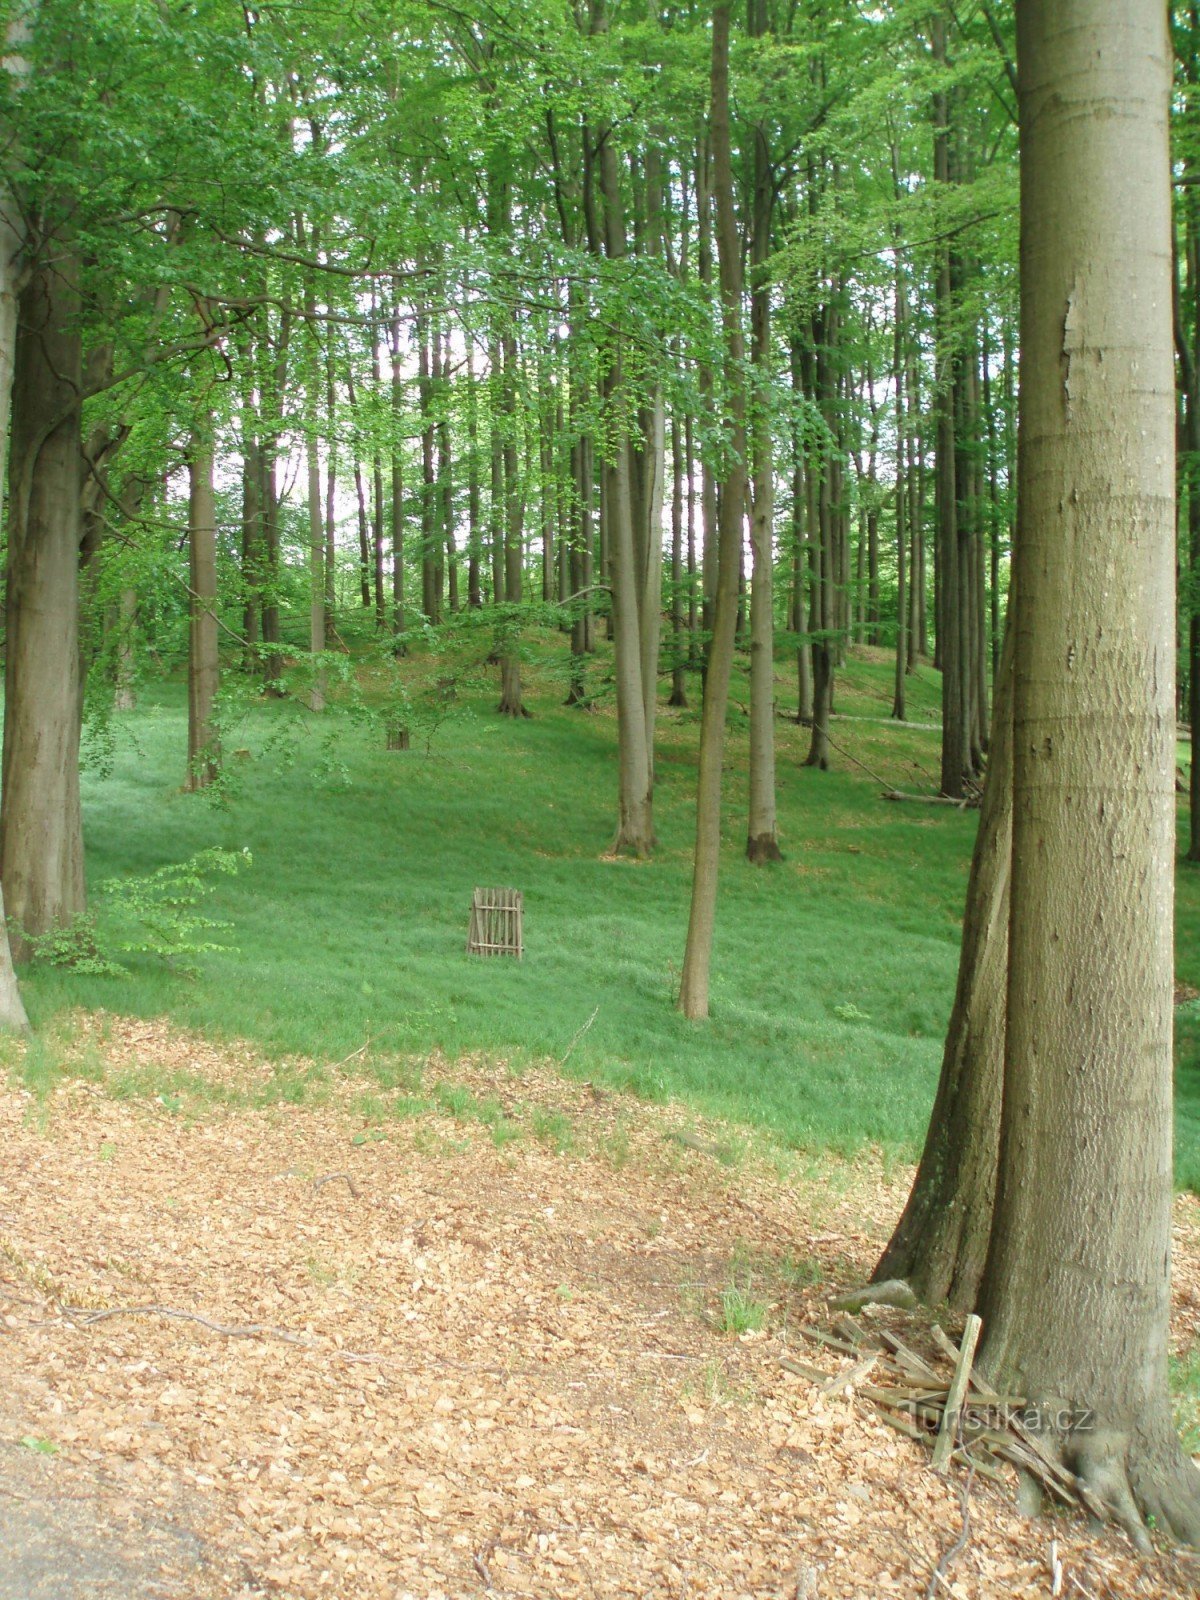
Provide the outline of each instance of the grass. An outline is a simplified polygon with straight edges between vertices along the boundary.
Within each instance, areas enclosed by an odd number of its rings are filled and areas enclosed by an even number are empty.
[[[386,1088],[438,1054],[562,1061],[573,1074],[769,1129],[785,1146],[850,1152],[869,1140],[897,1158],[915,1153],[927,1122],[952,993],[974,816],[947,808],[884,804],[878,782],[932,790],[937,769],[937,676],[923,667],[909,685],[911,728],[888,723],[891,665],[883,652],[856,652],[839,678],[836,770],[824,774],[802,767],[808,734],[781,714],[795,699],[781,666],[778,774],[783,863],[759,869],[745,863],[745,683],[734,684],[711,1020],[690,1025],[673,1009],[688,912],[698,711],[661,711],[655,803],[659,850],[649,864],[608,858],[616,808],[615,729],[604,657],[589,669],[601,705],[593,715],[563,708],[563,642],[552,633],[532,637],[525,672],[533,721],[514,722],[494,716],[495,685],[465,682],[428,751],[386,752],[378,729],[337,715],[298,718],[288,705],[261,702],[243,710],[226,738],[233,786],[221,803],[180,792],[186,748],[184,690],[176,681],[145,686],[137,712],[114,720],[110,768],[84,775],[85,830],[90,883],[148,873],[212,846],[252,852],[253,866],[218,882],[205,910],[229,923],[229,949],[199,957],[194,977],[134,955],[123,977],[91,976],[39,965],[22,973],[27,1005],[37,1026],[78,1005],[172,1019],[215,1037],[244,1037],[266,1051],[375,1074]],[[463,948],[472,887],[509,883],[525,893],[525,961],[468,959]],[[1180,1026],[1179,1169],[1182,1180],[1200,1188],[1200,1011]],[[1200,987],[1200,869],[1180,870],[1180,977]],[[506,1133],[497,1107],[442,1107]],[[571,1130],[548,1125],[535,1135],[567,1150]],[[416,657],[406,669],[418,678],[431,664]],[[288,1091],[301,1099],[309,1088],[297,1077]]]

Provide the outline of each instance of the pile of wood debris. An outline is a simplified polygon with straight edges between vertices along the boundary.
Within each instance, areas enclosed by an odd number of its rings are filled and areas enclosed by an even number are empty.
[[[973,1473],[1004,1484],[1004,1462],[1033,1481],[1054,1501],[1107,1522],[1110,1510],[1083,1481],[1053,1457],[1036,1436],[1044,1420],[1024,1395],[1000,1395],[973,1367],[981,1327],[980,1318],[968,1315],[960,1344],[956,1345],[937,1323],[929,1329],[931,1352],[921,1356],[889,1328],[867,1329],[846,1312],[836,1317],[830,1332],[806,1325],[801,1331],[812,1343],[850,1359],[851,1364],[832,1374],[791,1357],[780,1357],[782,1367],[813,1383],[825,1397],[851,1392],[876,1407],[882,1420],[906,1436],[931,1447],[933,1468],[942,1472],[956,1462]]]

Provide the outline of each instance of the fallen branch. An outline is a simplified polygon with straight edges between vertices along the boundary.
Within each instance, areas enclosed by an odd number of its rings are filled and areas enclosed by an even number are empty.
[[[355,1198],[359,1198],[359,1191],[350,1175],[344,1172],[336,1172],[313,1180],[312,1187],[314,1193],[318,1192],[322,1187],[330,1182],[341,1180],[345,1181],[351,1195]]]
[[[577,1043],[586,1033],[590,1028],[598,1015],[600,1008],[598,1004],[591,1014],[572,1037],[559,1063],[560,1068],[565,1066]]]
[[[888,789],[883,792],[883,799],[895,802],[907,802],[949,806],[960,810],[965,809],[973,802],[944,795],[920,795],[894,789]]]
[[[86,1327],[114,1317],[123,1316],[155,1315],[173,1319],[194,1322],[222,1336],[233,1338],[270,1337],[299,1345],[308,1345],[311,1341],[285,1330],[267,1325],[253,1324],[234,1326],[220,1324],[202,1315],[160,1305],[146,1305],[90,1310],[86,1308],[60,1305],[60,1312],[70,1320]]]
[[[970,1537],[970,1505],[969,1498],[974,1476],[974,1467],[969,1470],[965,1483],[959,1485],[959,1493],[962,1512],[962,1529],[957,1539],[940,1557],[931,1575],[926,1592],[926,1600],[933,1600],[940,1583],[949,1588],[945,1575],[949,1567],[966,1546]]]
[[[336,1071],[362,1055],[367,1051],[375,1036],[369,1036],[361,1046],[330,1067],[328,1071]]]

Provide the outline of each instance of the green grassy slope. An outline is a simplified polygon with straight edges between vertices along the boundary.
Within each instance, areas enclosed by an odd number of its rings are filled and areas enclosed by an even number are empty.
[[[592,715],[562,708],[562,641],[549,634],[533,641],[526,675],[535,719],[517,724],[494,716],[491,687],[465,692],[429,752],[386,753],[372,729],[347,724],[327,749],[327,718],[272,748],[287,711],[264,702],[243,719],[230,742],[251,753],[229,758],[237,790],[224,807],[180,792],[185,742],[185,700],[178,684],[146,690],[138,711],[120,722],[112,773],[85,780],[85,817],[90,881],[146,872],[212,844],[253,851],[253,869],[219,883],[213,907],[232,922],[235,951],[204,957],[194,979],[141,959],[126,978],[92,978],[39,966],[24,973],[28,1007],[39,1022],[75,1004],[172,1017],[217,1036],[245,1036],[270,1051],[338,1062],[372,1038],[372,1054],[423,1057],[433,1050],[561,1059],[573,1042],[568,1070],[767,1126],[790,1144],[848,1149],[865,1139],[911,1155],[925,1130],[952,991],[973,817],[945,807],[885,803],[877,779],[931,793],[937,768],[937,676],[925,667],[910,685],[910,729],[888,723],[891,666],[882,652],[857,652],[839,679],[836,771],[803,769],[808,734],[781,715],[795,701],[781,665],[778,755],[782,865],[763,869],[745,864],[745,684],[735,683],[711,1021],[689,1025],[672,1009],[687,918],[698,715],[663,710],[655,808],[661,849],[650,864],[606,859],[615,819],[615,732],[602,659],[590,669],[602,703]],[[527,954],[523,962],[469,959],[463,950],[471,888],[506,883],[524,890]],[[1200,1019],[1181,1027],[1180,1177],[1200,1185]],[[1184,870],[1180,886],[1180,977],[1200,986],[1200,875]],[[418,679],[432,664],[416,659],[408,669]]]

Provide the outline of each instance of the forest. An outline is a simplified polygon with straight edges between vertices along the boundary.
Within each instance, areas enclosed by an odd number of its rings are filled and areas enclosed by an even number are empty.
[[[1133,0],[747,0],[743,7],[588,0],[3,0],[0,90],[0,450],[4,705],[0,816],[0,1332],[0,1596],[575,1596],[1190,1595],[1200,1591],[1200,230],[1200,11]]]

